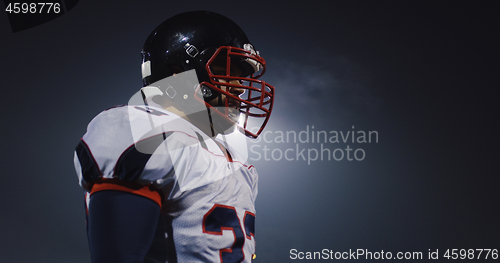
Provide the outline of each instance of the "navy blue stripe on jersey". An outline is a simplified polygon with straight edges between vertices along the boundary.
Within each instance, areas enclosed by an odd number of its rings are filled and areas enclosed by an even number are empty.
[[[251,240],[251,236],[255,236],[255,215],[252,213],[247,211],[246,210],[245,215],[243,220],[245,229],[246,237]]]
[[[203,148],[206,150],[208,150],[208,148],[202,136],[197,132],[194,133],[197,135],[198,139],[199,140],[202,147]]]
[[[149,137],[138,142],[132,145],[122,153],[116,164],[113,178],[121,179],[121,180],[133,182],[137,181],[140,177],[147,163],[154,152],[158,147],[172,132],[168,132],[166,133],[162,133]]]
[[[78,159],[80,163],[83,180],[81,185],[85,185],[88,183],[96,180],[102,177],[102,174],[89,148],[85,142],[81,140],[75,149]]]

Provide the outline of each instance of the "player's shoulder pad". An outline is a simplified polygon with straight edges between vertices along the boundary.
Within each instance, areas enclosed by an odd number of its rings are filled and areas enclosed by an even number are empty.
[[[111,131],[114,133],[118,132],[132,134],[134,138],[138,139],[143,136],[156,130],[160,127],[164,131],[171,131],[180,130],[186,132],[193,130],[191,126],[194,126],[177,115],[161,108],[151,106],[139,105],[123,105],[113,107],[106,110],[97,115],[89,124],[87,128],[87,134],[98,133],[101,135],[105,135]]]

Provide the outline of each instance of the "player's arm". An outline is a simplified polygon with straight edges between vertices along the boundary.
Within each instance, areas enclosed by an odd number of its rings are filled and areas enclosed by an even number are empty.
[[[88,223],[87,227],[90,250],[93,263],[114,263],[143,262],[153,241],[160,213],[160,206],[154,201],[144,196],[133,193],[129,191],[113,190],[103,190],[92,193],[88,206]]]

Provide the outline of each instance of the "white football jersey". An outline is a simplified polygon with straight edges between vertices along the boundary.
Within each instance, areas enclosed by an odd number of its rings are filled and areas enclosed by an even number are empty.
[[[257,173],[254,167],[248,164],[245,157],[221,140],[211,138],[189,122],[170,112],[160,108],[141,106],[120,106],[103,111],[91,121],[75,152],[75,167],[82,187],[88,192],[95,181],[103,178],[114,179],[146,185],[152,185],[162,193],[163,202],[161,211],[162,217],[157,228],[155,239],[145,262],[250,262],[255,251],[254,229],[255,215],[254,203],[257,193]]]

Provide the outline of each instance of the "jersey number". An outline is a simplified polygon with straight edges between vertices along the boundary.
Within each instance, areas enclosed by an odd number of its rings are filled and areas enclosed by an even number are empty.
[[[245,240],[245,237],[249,239],[254,236],[255,216],[254,214],[247,211],[245,214],[243,221],[244,225],[244,231],[242,228],[236,211],[234,207],[217,204],[215,204],[210,211],[205,214],[203,221],[203,232],[209,234],[218,235],[222,235],[224,230],[232,230],[234,235],[234,244],[229,248],[220,250],[220,255],[221,263],[237,263],[243,261],[244,257],[243,248]]]

